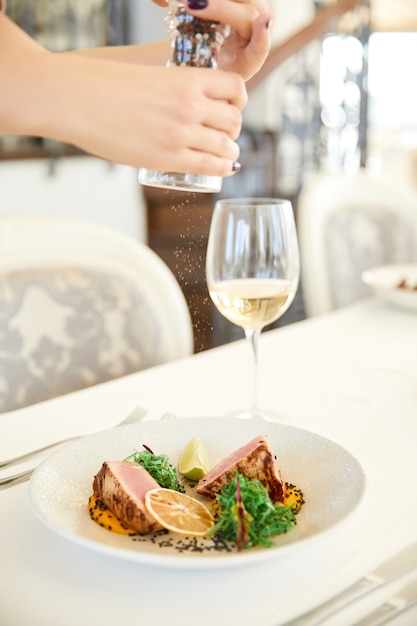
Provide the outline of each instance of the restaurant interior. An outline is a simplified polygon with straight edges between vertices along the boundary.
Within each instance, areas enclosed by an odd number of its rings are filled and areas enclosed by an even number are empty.
[[[204,274],[205,251],[213,204],[218,197],[253,196],[285,197],[292,201],[296,217],[315,203],[313,184],[318,175],[336,175],[353,176],[361,172],[407,188],[411,195],[417,192],[417,127],[415,93],[412,79],[412,62],[417,46],[417,15],[413,0],[329,1],[295,0],[289,13],[283,1],[274,0],[275,18],[272,50],[264,68],[248,85],[249,103],[244,113],[244,124],[239,140],[242,168],[238,175],[224,181],[220,194],[175,193],[137,185],[136,173],[127,167],[101,162],[71,147],[44,139],[8,136],[0,138],[0,177],[2,192],[0,213],[23,212],[68,215],[98,222],[146,242],[168,265],[176,276],[186,297],[192,317],[197,352],[241,337],[239,329],[234,329],[218,315],[208,297]],[[166,35],[161,9],[149,3],[108,2],[97,0],[69,9],[66,2],[10,0],[7,10],[11,16],[52,51],[93,45],[143,42]],[[276,324],[286,324],[306,317],[302,278],[298,294],[289,312]],[[367,288],[358,284],[358,296]],[[15,184],[24,178],[25,186]]]
[[[416,459],[417,357],[417,95],[414,76],[417,53],[417,0],[270,0],[275,12],[271,51],[263,67],[247,84],[249,98],[239,139],[241,171],[224,180],[220,192],[200,193],[139,185],[136,168],[100,160],[72,146],[40,137],[0,136],[0,545],[3,572],[0,595],[0,626],[76,626],[142,623],[177,626],[240,624],[244,626],[414,626],[417,622],[417,472]],[[105,463],[128,458],[141,446],[150,457],[167,452],[187,493],[205,503],[196,483],[255,439],[263,445],[271,441],[269,463],[280,470],[280,508],[290,492],[299,498],[287,508],[294,524],[260,546],[248,542],[253,526],[238,483],[231,513],[239,531],[232,542],[220,534],[194,534],[168,525],[143,535],[122,524],[117,532],[94,499]],[[50,51],[59,52],[93,46],[143,43],[166,37],[165,10],[148,0],[7,0],[7,14]],[[279,275],[278,319],[252,333],[225,317],[209,290],[222,242],[239,237],[217,215],[235,197],[240,211],[255,197],[256,214],[277,214],[267,246],[251,221],[245,241],[257,246],[260,278],[269,262],[267,280]],[[207,454],[184,473],[180,471],[186,447],[198,435]],[[208,517],[209,528],[223,515],[222,503]],[[156,511],[148,489],[141,511]],[[179,519],[194,517],[178,505]]]

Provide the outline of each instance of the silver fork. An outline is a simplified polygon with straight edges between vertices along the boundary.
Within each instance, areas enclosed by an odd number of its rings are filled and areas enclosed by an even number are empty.
[[[37,455],[50,449],[68,442],[79,439],[83,436],[74,436],[55,442],[43,447],[5,461],[0,463],[0,468],[2,468],[25,461]],[[0,479],[0,491],[28,480],[36,468],[32,468],[16,474]],[[147,415],[148,411],[141,407],[136,407],[130,414],[114,427],[118,427],[140,421]]]
[[[375,610],[369,613],[362,619],[355,623],[355,626],[385,626],[392,623],[399,617],[406,618],[408,622],[402,621],[403,624],[407,623],[410,625],[415,623],[416,618],[414,612],[417,606],[417,579],[415,581],[401,589],[397,594],[379,605]],[[414,617],[411,614],[413,611]]]

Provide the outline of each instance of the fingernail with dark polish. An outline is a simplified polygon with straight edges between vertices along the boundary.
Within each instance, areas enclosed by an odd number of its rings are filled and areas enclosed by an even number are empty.
[[[200,10],[205,9],[208,5],[208,0],[187,0],[187,5],[189,9],[194,10]]]
[[[232,167],[232,171],[235,172],[239,172],[241,168],[241,164],[238,162],[233,162]]]

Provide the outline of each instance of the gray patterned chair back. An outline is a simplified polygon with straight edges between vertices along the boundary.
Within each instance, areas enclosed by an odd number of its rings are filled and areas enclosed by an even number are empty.
[[[359,299],[370,295],[370,288],[363,283],[361,276],[365,270],[381,265],[417,261],[417,193],[400,185],[362,173],[356,175],[338,174],[321,174],[308,182],[299,197],[297,216],[301,258],[301,278],[306,312],[309,317],[349,305]]]
[[[111,230],[77,220],[1,216],[0,224],[0,412],[8,411],[45,400],[185,356],[192,352],[192,327],[185,299],[176,280],[164,263],[145,245]],[[35,242],[42,230],[41,243],[26,251],[22,246],[31,232]]]

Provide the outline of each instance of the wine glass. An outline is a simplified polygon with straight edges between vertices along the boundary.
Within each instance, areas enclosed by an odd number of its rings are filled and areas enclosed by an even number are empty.
[[[226,319],[243,328],[247,341],[251,347],[254,359],[253,403],[251,407],[236,414],[237,417],[246,418],[277,419],[272,412],[265,413],[258,407],[257,377],[258,342],[262,329],[282,316],[292,303],[298,287],[300,267],[297,235],[292,204],[288,199],[251,198],[220,199],[215,204],[209,234],[206,261],[206,279],[210,296],[215,306]]]

